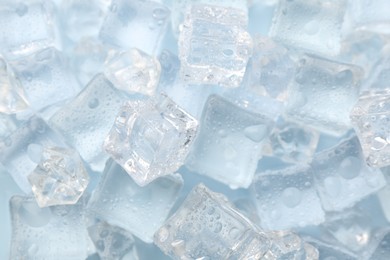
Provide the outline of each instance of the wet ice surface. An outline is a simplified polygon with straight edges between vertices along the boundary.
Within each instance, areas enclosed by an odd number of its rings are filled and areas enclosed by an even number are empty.
[[[19,1],[3,0],[0,7],[0,259],[79,260],[205,259],[313,260],[317,259],[386,260],[390,258],[390,130],[390,5],[388,1],[346,0],[211,0],[44,0]]]

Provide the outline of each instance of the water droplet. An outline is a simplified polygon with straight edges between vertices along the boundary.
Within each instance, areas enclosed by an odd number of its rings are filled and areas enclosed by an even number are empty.
[[[284,190],[282,194],[282,200],[285,205],[290,208],[297,207],[295,206],[299,205],[302,199],[302,192],[298,189],[294,187],[289,187]]]
[[[352,179],[359,175],[361,167],[361,160],[360,160],[356,157],[352,156],[348,156],[341,162],[339,168],[339,172],[342,177],[346,179]]]
[[[262,124],[260,125],[256,125],[250,126],[245,128],[244,131],[245,136],[254,142],[261,142],[265,137],[268,131],[268,127]]]
[[[304,29],[305,33],[310,35],[314,35],[314,34],[318,33],[320,26],[319,21],[317,20],[312,20],[305,24]]]
[[[94,99],[89,100],[88,105],[89,108],[94,109],[99,106],[99,100],[96,98],[92,98]]]
[[[326,189],[327,194],[333,197],[336,197],[340,195],[341,189],[341,184],[339,179],[335,177],[327,177],[324,181],[325,191]]]

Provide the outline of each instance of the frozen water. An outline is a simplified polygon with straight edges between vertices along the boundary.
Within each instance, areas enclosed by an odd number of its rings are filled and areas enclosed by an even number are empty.
[[[292,167],[279,170],[263,172],[258,173],[255,178],[252,185],[252,197],[255,201],[260,219],[260,226],[267,230],[279,230],[295,228],[311,225],[317,225],[321,223],[325,220],[325,214],[322,208],[320,198],[318,197],[313,177],[310,172],[308,166],[292,166]],[[288,218],[283,217],[288,215]]]
[[[122,260],[125,255],[132,255],[134,260],[138,259],[137,252],[135,248],[135,242],[133,236],[127,231],[121,228],[114,226],[112,226],[105,222],[100,222],[94,225],[93,225],[88,228],[88,232],[90,236],[93,241],[101,260]]]
[[[157,59],[137,49],[131,49],[125,52],[113,53],[107,60],[105,66],[105,75],[113,84],[117,88],[131,93],[134,92],[152,96],[154,93],[159,81],[161,70],[161,65]]]
[[[362,146],[363,152],[366,160],[369,165],[375,167],[382,167],[390,165],[390,147],[389,143],[390,139],[390,93],[387,89],[382,91],[370,92],[364,92],[361,96],[351,112],[350,116]]]
[[[27,176],[34,170],[39,162],[39,156],[37,159],[36,147],[53,146],[66,147],[61,137],[51,130],[49,126],[40,118],[36,117],[33,117],[26,122],[14,132],[7,135],[7,136],[0,140],[0,161],[11,175],[20,188],[26,193],[31,193],[31,185],[29,184]]]
[[[122,49],[137,48],[147,53],[152,54],[158,51],[160,47],[160,43],[166,30],[170,15],[169,9],[165,6],[155,1],[146,0],[112,0],[108,13],[104,21],[100,31],[100,39],[104,42],[113,45]]]
[[[95,190],[88,204],[88,210],[91,216],[96,217],[109,223],[109,224],[117,226],[129,231],[142,240],[148,243],[152,242],[153,235],[158,228],[162,225],[176,200],[183,184],[180,175],[175,175],[159,178],[144,187],[138,186],[119,165],[111,161],[107,165],[101,181]]]
[[[80,88],[75,78],[71,72],[66,59],[62,53],[52,47],[47,49],[40,50],[22,58],[10,62],[10,65],[14,68],[16,76],[19,78],[27,97],[28,101],[33,109],[38,110],[48,106],[73,97],[79,92]]]
[[[71,206],[58,206],[46,208],[39,208],[34,199],[34,198],[15,196],[10,199],[10,208],[12,223],[12,238],[10,259],[38,259],[47,260],[51,259],[66,260],[74,260],[85,259],[87,255],[86,248],[88,234],[84,227],[83,216],[82,203]]]
[[[199,84],[210,84],[221,85],[227,87],[238,87],[242,81],[247,63],[252,53],[252,40],[249,34],[246,30],[247,20],[247,15],[242,10],[224,7],[205,5],[194,5],[189,9],[178,40],[179,50],[179,58],[181,62],[180,74],[182,79],[188,83]]]
[[[355,66],[325,59],[310,55],[306,55],[300,58],[300,65],[293,81],[289,87],[289,97],[287,104],[286,112],[288,117],[316,128],[321,131],[333,134],[341,134],[350,128],[349,112],[352,108],[358,97],[363,70]]]
[[[271,245],[269,250],[262,259],[292,259],[313,260],[318,259],[318,253],[315,248],[313,252],[308,252],[309,255],[306,255],[306,250],[304,242],[300,238],[299,236],[295,234],[290,232],[279,231],[277,232],[271,232],[266,234],[272,239]],[[310,244],[307,244],[306,247],[310,247]],[[310,251],[313,248],[309,248]]]
[[[308,52],[334,56],[338,54],[340,50],[341,30],[347,1],[343,0],[338,1],[328,0],[280,0],[278,7],[274,15],[273,22],[271,29],[270,34],[274,39],[299,50],[304,50]]]
[[[295,70],[295,64],[289,56],[289,51],[281,45],[276,43],[269,38],[263,37],[256,37],[254,40],[254,48],[251,60],[251,67],[248,68],[250,74],[250,88],[258,94],[271,97],[281,101],[285,101],[287,97],[287,87],[293,78]]]
[[[34,0],[26,2],[27,1],[15,1],[5,0],[0,3],[0,48],[2,49],[2,53],[8,56],[16,56],[32,52],[45,47],[52,46],[55,44],[55,28],[56,24],[54,16],[54,7],[50,1]]]
[[[56,147],[42,147],[38,145],[29,145],[30,150],[34,150],[34,156],[41,157],[38,165],[28,177],[29,182],[32,186],[32,190],[39,206],[44,207],[55,205],[75,204],[82,195],[88,184],[89,180],[89,176],[77,151],[71,149]]]
[[[308,163],[311,161],[319,140],[319,132],[315,130],[306,127],[302,125],[296,124],[292,122],[285,121],[285,119],[280,119],[277,123],[271,133],[267,141],[263,150],[265,154],[277,157],[282,160],[286,162],[295,163]]]
[[[164,87],[169,86],[173,84],[177,78],[177,75],[180,68],[180,62],[177,56],[173,53],[168,50],[163,50],[159,56],[158,59],[161,66],[161,73],[159,85]]]
[[[180,207],[155,234],[154,242],[158,245],[163,252],[175,259],[228,259],[233,255],[238,259],[249,259],[242,256],[252,251],[248,247],[255,245],[256,252],[251,253],[262,257],[268,248],[269,242],[265,234],[257,232],[255,227],[242,215],[232,207],[223,195],[210,191],[204,184],[199,184],[190,193]]]
[[[54,114],[50,120],[50,125],[64,136],[67,142],[77,149],[83,159],[94,169],[102,169],[107,158],[102,148],[103,142],[109,131],[121,106],[127,99],[125,95],[115,88],[103,75],[99,74],[93,78],[78,96],[61,108],[58,112]]]
[[[188,114],[167,97],[163,95],[157,100],[153,99],[132,101],[125,103],[118,115],[112,128],[104,143],[104,148],[111,156],[115,160],[125,169],[138,185],[144,186],[160,176],[170,174],[177,170],[184,162],[197,131],[198,121]]]
[[[356,260],[361,259],[356,256],[356,255],[336,246],[333,246],[317,240],[310,238],[306,240],[317,249],[319,254],[319,259],[328,260],[338,259],[347,260]]]
[[[189,168],[194,171],[217,180],[228,185],[233,188],[243,187],[245,188],[249,186],[257,166],[257,162],[261,157],[261,152],[263,140],[267,137],[271,126],[271,120],[260,114],[256,114],[245,110],[216,95],[211,95],[205,106],[200,124],[199,132],[186,163]]]
[[[311,164],[311,170],[315,180],[315,184],[322,202],[323,208],[328,211],[339,211],[352,206],[365,197],[379,190],[385,186],[386,181],[383,175],[380,171],[368,167],[364,162],[359,142],[355,136],[351,138],[343,141],[336,146],[316,154]]]
[[[0,57],[0,113],[13,114],[24,110],[28,107],[28,103],[26,99],[25,94],[21,85],[20,81],[15,77],[14,73],[10,67],[2,57]]]
[[[386,230],[382,235],[382,239],[381,239],[379,244],[375,251],[371,256],[370,260],[387,260],[390,254],[390,230]]]

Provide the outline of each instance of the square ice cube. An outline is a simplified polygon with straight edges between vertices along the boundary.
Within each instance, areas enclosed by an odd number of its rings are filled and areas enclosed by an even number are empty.
[[[104,148],[111,156],[115,160],[124,168],[137,184],[143,186],[161,176],[173,173],[183,164],[196,133],[198,124],[197,120],[183,110],[171,100],[167,97],[163,95],[157,101],[153,99],[132,101],[126,103],[121,109],[115,121],[115,123],[104,143]]]
[[[321,224],[325,219],[325,214],[322,208],[320,198],[318,197],[313,178],[308,166],[294,166],[284,169],[258,173],[254,179],[251,190],[252,197],[255,201],[260,219],[260,223],[261,227],[267,230],[275,230],[288,229]]]
[[[163,223],[176,200],[183,184],[181,176],[177,174],[165,177],[159,178],[144,187],[137,185],[119,165],[111,160],[107,165],[100,183],[94,191],[92,196],[88,204],[88,210],[91,216],[105,221],[112,225],[117,226],[129,231],[142,240],[148,243],[152,242],[154,233]]]
[[[272,121],[261,114],[253,113],[243,109],[216,95],[211,95],[204,108],[202,117],[200,123],[200,129],[187,160],[186,165],[192,170],[198,173],[205,175],[228,185],[233,188],[241,187],[246,188],[250,185],[257,166],[257,162],[261,157],[261,153],[263,140],[269,132]]]
[[[253,242],[258,246],[253,249],[255,249],[257,254],[262,256],[268,250],[269,242],[265,234],[258,232],[256,228],[242,215],[230,205],[226,198],[221,194],[215,193],[211,191],[203,184],[198,184],[190,193],[180,207],[155,234],[154,243],[166,254],[176,259],[227,259],[235,253],[234,259],[246,259],[241,257],[250,252],[250,246]]]
[[[306,55],[301,58],[299,67],[294,79],[290,84],[288,92],[289,97],[286,106],[286,113],[288,118],[298,121],[316,128],[321,131],[332,134],[341,134],[350,128],[349,112],[358,98],[360,86],[363,74],[362,70],[358,67],[309,55]]]
[[[241,10],[232,8],[207,5],[193,5],[187,12],[187,16],[180,34],[178,42],[179,46],[179,58],[181,62],[181,68],[180,70],[181,78],[189,83],[200,84],[210,84],[221,85],[227,87],[238,87],[243,78],[248,60],[252,52],[252,40],[249,34],[246,30],[247,20],[247,14]]]
[[[113,0],[109,8],[108,14],[107,14],[100,31],[99,37],[104,42],[124,49],[137,48],[149,54],[153,54],[154,52],[158,51],[162,37],[165,33],[169,21],[170,13],[169,9],[165,6],[155,1],[146,0]]]
[[[336,56],[340,50],[341,32],[346,6],[346,0],[335,1],[331,0],[280,0],[274,16],[273,23],[271,29],[270,34],[274,39],[294,48],[320,54]]]
[[[79,92],[80,88],[67,63],[67,61],[63,54],[54,48],[48,48],[46,49],[40,50],[29,55],[10,62],[10,65],[14,68],[15,72],[23,87],[28,101],[33,109],[39,110],[48,106],[73,97]]]
[[[390,127],[390,91],[385,90],[383,91],[364,92],[359,99],[352,110],[350,116],[352,123],[359,138],[366,161],[371,167],[382,167],[390,165]]]
[[[98,170],[103,168],[107,157],[102,148],[104,140],[108,133],[122,104],[127,100],[126,96],[114,87],[103,75],[99,74],[93,78],[85,88],[70,102],[65,105],[50,118],[49,124],[55,129],[63,135],[68,143],[77,149],[83,159],[94,169]]]
[[[2,1],[0,4],[0,22],[1,26],[0,33],[0,44],[3,54],[7,55],[15,56],[28,53],[43,48],[54,45],[55,35],[55,21],[54,17],[55,11],[51,1],[31,0],[33,1]]]
[[[316,154],[311,164],[311,169],[319,195],[321,199],[323,207],[326,211],[340,211],[347,207],[351,207],[365,197],[381,189],[386,185],[386,181],[383,175],[379,170],[368,167],[364,161],[359,141],[355,136],[351,138],[343,141],[336,146]]]
[[[10,259],[45,259],[74,260],[85,259],[87,256],[87,243],[88,233],[84,226],[83,207],[82,203],[71,206],[57,206],[45,208],[39,208],[34,198],[15,196],[10,199],[10,208],[12,224],[12,237]]]

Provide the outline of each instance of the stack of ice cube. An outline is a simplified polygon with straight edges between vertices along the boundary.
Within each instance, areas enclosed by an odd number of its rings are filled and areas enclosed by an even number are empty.
[[[0,259],[79,260],[199,259],[282,260],[350,259],[355,260],[390,260],[390,50],[390,3],[386,0],[254,0],[250,1],[232,0],[2,0],[0,4],[0,200]]]

